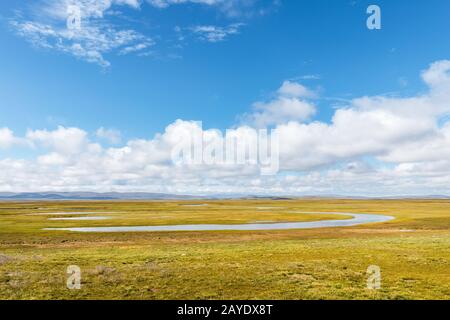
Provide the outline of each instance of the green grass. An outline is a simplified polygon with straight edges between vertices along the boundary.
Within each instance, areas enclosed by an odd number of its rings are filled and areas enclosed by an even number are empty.
[[[412,201],[300,200],[284,201],[248,200],[244,201],[208,201],[208,207],[186,207],[187,202],[48,202],[0,203],[0,299],[450,299],[450,201]],[[365,225],[354,227],[301,230],[264,231],[137,233],[94,233],[84,234],[41,230],[47,227],[186,224],[199,223],[246,223],[256,221],[304,221],[348,218],[348,216],[304,215],[300,211],[376,213],[392,215],[397,219],[386,223]],[[112,212],[113,220],[97,221],[48,221],[46,216],[29,214],[47,212],[68,212],[73,211]],[[70,265],[79,265],[82,271],[82,290],[67,290],[66,285],[66,268]],[[382,267],[382,290],[368,290],[366,269],[370,264]],[[257,209],[264,206],[275,207],[268,210]]]

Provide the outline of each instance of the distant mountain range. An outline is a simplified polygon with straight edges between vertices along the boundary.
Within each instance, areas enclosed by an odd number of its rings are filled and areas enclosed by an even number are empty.
[[[0,201],[3,200],[177,200],[232,199],[250,199],[273,200],[306,199],[393,199],[450,199],[450,196],[444,195],[409,196],[372,197],[358,196],[323,195],[324,196],[272,196],[250,195],[233,194],[215,195],[202,196],[156,193],[134,192],[129,192],[125,193],[117,192],[98,193],[94,192],[30,192],[24,193],[0,192]]]
[[[203,197],[197,196],[169,194],[157,193],[148,193],[140,192],[128,193],[110,192],[106,193],[86,192],[50,192],[28,193],[20,193],[0,192],[0,200],[166,200],[170,199],[177,200],[201,199]]]

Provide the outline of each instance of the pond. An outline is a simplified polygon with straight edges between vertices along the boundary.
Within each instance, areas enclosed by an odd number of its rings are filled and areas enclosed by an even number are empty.
[[[101,216],[96,216],[94,217],[74,217],[56,218],[50,218],[47,220],[54,221],[92,221],[105,220],[112,219],[111,217]]]
[[[167,232],[190,231],[245,231],[268,230],[308,229],[336,227],[347,227],[371,223],[379,223],[389,221],[394,219],[394,217],[384,215],[370,214],[327,212],[315,213],[310,212],[301,214],[324,214],[347,215],[352,217],[351,219],[339,220],[329,220],[302,222],[289,222],[267,223],[231,224],[203,224],[181,225],[145,226],[119,226],[97,227],[83,227],[61,228],[47,228],[43,230],[85,232],[111,233],[113,232]]]

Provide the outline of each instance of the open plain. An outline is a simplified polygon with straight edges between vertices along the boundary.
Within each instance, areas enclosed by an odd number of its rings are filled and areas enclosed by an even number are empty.
[[[110,201],[0,202],[0,299],[346,299],[450,299],[450,200],[368,200],[306,199],[298,200],[130,201]],[[278,223],[352,219],[343,212],[387,215],[395,218],[390,221],[353,226],[310,229],[240,231],[207,231],[85,233],[44,229],[53,228],[225,224]],[[381,289],[372,291],[367,288],[367,268],[372,265],[379,266],[381,271]],[[67,289],[67,268],[72,265],[79,266],[81,273],[81,290]],[[85,219],[96,216],[104,218]]]

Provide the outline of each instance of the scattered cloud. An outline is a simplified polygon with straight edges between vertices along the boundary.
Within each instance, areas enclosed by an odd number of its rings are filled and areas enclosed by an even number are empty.
[[[142,50],[146,49],[152,46],[155,43],[152,41],[148,40],[148,41],[141,43],[136,44],[131,46],[124,47],[124,48],[120,50],[119,54],[124,55],[131,53],[138,52],[142,52]]]
[[[308,75],[304,75],[297,78],[295,79],[298,80],[320,80],[321,78],[321,76],[317,74],[310,74]]]
[[[120,54],[127,54],[147,48],[154,43],[152,39],[132,29],[120,29],[106,19],[104,14],[114,5],[127,5],[135,8],[139,8],[139,1],[125,0],[105,0],[101,1],[87,0],[66,0],[62,1],[49,1],[39,2],[39,15],[28,19],[12,19],[11,24],[18,34],[26,39],[37,47],[59,51],[91,63],[95,63],[103,67],[110,67],[110,62],[105,58],[105,54],[113,53],[119,51]],[[72,19],[79,19],[79,23],[70,28],[68,24],[72,13],[76,15]],[[79,8],[72,12],[70,8]]]
[[[132,0],[36,0],[27,11],[26,7],[10,20],[10,24],[17,34],[27,40],[35,47],[56,51],[71,55],[81,60],[96,64],[108,69],[111,64],[109,55],[120,55],[135,54],[142,57],[152,55],[148,49],[156,45],[155,39],[159,39],[160,35],[147,35],[136,21],[125,23],[118,22],[124,17],[121,8],[130,8],[136,10],[142,10],[143,4],[147,2],[150,6],[163,9],[173,5],[187,4],[189,3],[213,7],[223,11],[228,16],[239,17],[243,11],[248,12],[254,9],[262,12],[257,0]],[[185,30],[192,32],[200,39],[210,42],[219,42],[225,40],[228,36],[237,34],[244,23],[238,22],[224,26],[202,25],[191,27],[175,27],[175,33],[182,42],[180,31]]]
[[[450,90],[450,61],[437,61],[421,74],[429,89],[427,93],[413,97],[403,98],[394,98],[381,96],[357,98],[351,101],[349,105],[336,111],[330,124],[316,121],[309,124],[292,122],[278,126],[277,129],[284,142],[281,146],[285,169],[306,170],[366,156],[370,156],[388,163],[406,162],[439,161],[449,151],[448,126],[439,127],[438,122],[441,115],[446,114],[449,110]],[[309,150],[300,157],[297,150]]]
[[[268,4],[264,4],[259,0],[147,0],[148,3],[155,7],[162,8],[166,8],[172,5],[189,4],[195,4],[204,5],[217,8],[225,15],[232,18],[258,16],[262,16],[267,14],[272,11],[280,5],[280,0],[273,0]]]
[[[156,7],[162,8],[166,8],[170,6],[170,5],[179,4],[190,3],[194,3],[210,5],[216,5],[220,3],[223,3],[223,0],[147,0],[149,4],[150,4]]]
[[[381,96],[360,97],[352,100],[344,107],[336,110],[330,122],[312,121],[305,123],[297,112],[287,115],[283,111],[281,120],[273,126],[280,140],[280,166],[283,174],[272,176],[260,176],[257,167],[245,165],[177,164],[172,162],[172,151],[182,138],[199,131],[207,142],[222,140],[219,129],[203,129],[198,122],[178,120],[168,126],[165,131],[149,139],[133,139],[116,146],[105,146],[90,140],[89,133],[79,128],[59,127],[54,130],[29,130],[24,137],[17,137],[9,128],[0,129],[0,148],[12,148],[16,141],[26,141],[21,147],[33,147],[38,154],[35,159],[5,158],[0,160],[0,185],[2,191],[70,190],[117,191],[141,191],[195,193],[199,194],[214,193],[306,194],[396,195],[401,194],[450,194],[450,122],[439,123],[443,115],[450,114],[450,61],[437,61],[422,73],[422,77],[428,88],[427,92],[406,98]],[[314,99],[312,92],[298,83],[285,82],[276,93],[273,100],[262,104],[260,112],[273,113],[279,115],[273,105],[278,105],[283,110],[285,101],[290,101],[288,110],[296,110],[294,100],[304,104],[307,99]],[[229,131],[242,139],[248,132],[248,125],[241,125]],[[96,136],[115,139],[114,131],[100,128]]]
[[[234,23],[224,27],[209,25],[196,26],[189,29],[193,32],[193,33],[197,35],[199,39],[213,43],[218,42],[224,41],[228,36],[238,34],[240,28],[245,25],[242,23]]]

